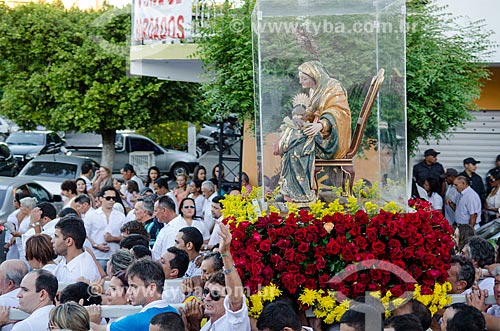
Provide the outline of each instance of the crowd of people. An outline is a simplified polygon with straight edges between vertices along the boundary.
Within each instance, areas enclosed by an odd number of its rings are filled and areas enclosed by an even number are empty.
[[[484,180],[476,173],[478,161],[471,157],[467,157],[463,161],[464,170],[460,171],[453,168],[444,169],[443,165],[438,162],[437,158],[440,153],[433,149],[429,149],[424,152],[424,159],[413,167],[413,196],[427,200],[431,203],[434,210],[440,210],[451,225],[460,224],[469,224],[477,230],[481,226],[495,219],[500,218],[500,154],[496,158],[496,166],[488,171]]]
[[[168,178],[162,177],[159,168],[151,167],[144,183],[137,175],[130,164],[124,165],[121,178],[113,178],[106,167],[99,168],[94,175],[91,167],[83,167],[81,178],[60,184],[65,206],[58,212],[52,203],[40,202],[17,191],[15,199],[16,210],[9,216],[5,246],[7,258],[0,266],[0,325],[2,330],[157,330],[213,331],[218,330],[342,330],[359,331],[375,327],[379,330],[431,330],[451,331],[500,330],[500,255],[491,243],[475,235],[474,222],[461,222],[461,206],[473,183],[451,169],[440,172],[435,169],[437,151],[428,150],[425,158],[432,156],[434,161],[426,174],[416,166],[416,184],[425,188],[434,185],[431,175],[438,175],[442,191],[426,192],[431,202],[443,193],[451,200],[448,190],[455,188],[460,198],[453,200],[456,226],[454,235],[455,245],[448,280],[452,285],[452,294],[465,294],[467,302],[450,306],[431,317],[429,309],[414,299],[395,310],[392,317],[386,320],[377,303],[355,300],[337,325],[327,326],[318,319],[308,318],[286,297],[265,306],[258,320],[249,317],[243,286],[230,251],[231,233],[222,222],[223,196],[218,194],[219,178],[224,178],[223,168],[218,165],[212,171],[213,178],[208,180],[204,166],[198,166],[191,178],[186,175],[177,175],[175,188],[170,191]],[[118,316],[107,317],[104,307],[140,306],[140,310]],[[11,308],[18,308],[29,315],[20,321],[10,320]],[[487,295],[494,296],[497,304],[490,307],[485,302]],[[494,179],[485,191],[490,195],[498,186]],[[225,194],[240,193],[227,186]],[[492,171],[489,178],[497,178],[497,172]],[[474,220],[481,220],[480,211]],[[500,155],[496,162],[500,168]]]
[[[58,212],[52,203],[40,202],[22,192],[16,192],[14,203],[16,210],[8,217],[5,243],[6,259],[0,266],[0,322],[1,330],[133,330],[183,330],[188,327],[192,330],[232,330],[236,328],[251,329],[241,283],[230,252],[231,234],[222,222],[223,194],[241,193],[234,186],[218,189],[219,179],[225,179],[222,165],[215,165],[209,180],[206,168],[200,165],[195,170],[192,178],[185,174],[177,175],[175,188],[170,191],[168,178],[163,176],[157,167],[150,167],[145,182],[135,173],[133,165],[125,164],[121,170],[121,178],[113,178],[109,168],[102,166],[94,172],[90,163],[82,165],[82,175],[76,180],[65,180],[61,185],[64,207]],[[143,307],[139,312],[119,318],[102,318],[101,305],[131,305]],[[9,320],[10,308],[18,308],[30,316],[20,321]],[[244,173],[242,179],[248,193],[248,176]]]

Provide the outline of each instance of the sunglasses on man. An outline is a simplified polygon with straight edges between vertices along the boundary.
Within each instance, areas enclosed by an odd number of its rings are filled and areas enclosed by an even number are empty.
[[[222,296],[219,292],[215,290],[211,291],[207,288],[204,288],[203,290],[203,294],[204,298],[207,294],[209,294],[213,301],[217,301],[226,296]]]

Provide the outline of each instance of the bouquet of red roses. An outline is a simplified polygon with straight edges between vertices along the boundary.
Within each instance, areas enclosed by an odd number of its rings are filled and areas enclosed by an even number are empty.
[[[303,289],[320,290],[332,289],[342,293],[349,298],[355,298],[369,291],[379,291],[383,294],[389,290],[395,296],[399,296],[406,291],[412,291],[416,283],[420,285],[422,294],[431,294],[434,283],[443,283],[447,280],[450,258],[450,250],[453,246],[451,235],[452,229],[441,213],[422,208],[413,213],[394,213],[381,210],[378,214],[370,215],[359,209],[354,215],[338,212],[317,218],[310,211],[302,210],[283,217],[276,213],[261,217],[255,221],[231,222],[231,218],[226,219],[233,235],[232,248],[235,263],[245,286],[250,295],[255,293],[272,282],[279,288],[297,296]]]

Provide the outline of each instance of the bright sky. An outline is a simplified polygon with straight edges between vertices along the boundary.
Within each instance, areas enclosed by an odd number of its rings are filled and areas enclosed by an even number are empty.
[[[472,2],[469,0],[436,0],[437,5],[448,5],[446,11],[458,16],[463,16],[459,22],[475,21],[483,19],[485,20],[486,28],[495,32],[495,34],[491,37],[491,41],[495,42],[498,45],[500,45],[500,21],[498,18],[498,13],[500,13],[500,1],[496,0],[475,0]],[[500,63],[500,47],[497,47],[493,56],[490,62]]]

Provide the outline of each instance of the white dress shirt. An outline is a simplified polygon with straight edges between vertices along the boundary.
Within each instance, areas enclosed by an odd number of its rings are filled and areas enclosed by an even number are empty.
[[[0,296],[0,306],[18,307],[19,305],[19,300],[17,297],[18,291],[19,293],[19,288],[17,288]]]
[[[88,239],[89,238],[96,244],[106,243],[104,236],[107,231],[113,236],[121,236],[120,227],[126,222],[126,218],[124,214],[112,209],[108,220],[104,212],[101,207],[94,211],[90,211],[86,214],[84,222]],[[110,256],[119,249],[119,244],[115,242],[107,244],[109,248],[109,252],[105,252],[92,248],[94,254],[97,259],[109,259]]]
[[[206,225],[210,233],[212,232],[214,226],[215,220],[213,219],[211,210],[212,208],[212,201],[217,195],[217,193],[213,193],[209,198],[205,200],[204,207],[204,215],[203,217],[205,221],[205,225]]]
[[[25,262],[27,262],[24,249],[22,237],[17,237],[16,240],[16,244],[19,254],[19,259]],[[23,234],[29,229],[30,221],[30,217],[29,215],[24,218],[20,224],[18,232],[20,232]]]
[[[220,232],[220,228],[218,223],[215,223],[214,229],[210,237],[210,239],[208,243],[208,246],[214,246],[217,244],[219,244],[221,239],[219,234]],[[223,218],[222,215],[217,221],[217,222],[221,222]]]
[[[161,255],[166,252],[167,249],[175,245],[175,238],[177,234],[181,228],[189,226],[183,218],[179,215],[178,215],[162,228],[158,234],[157,238],[152,250],[153,255],[153,259],[157,260],[160,259]]]
[[[216,330],[219,331],[231,331],[235,330],[242,331],[251,331],[249,316],[248,318],[248,309],[246,304],[246,300],[243,296],[242,308],[237,311],[232,311],[230,308],[229,296],[226,296],[224,300],[224,306],[226,313],[216,321],[212,324],[210,320],[202,327],[200,331]]]
[[[12,329],[12,331],[39,331],[48,330],[49,314],[51,310],[56,306],[52,305],[47,305],[36,310],[32,312],[30,316],[24,320],[16,323]]]
[[[98,269],[91,255],[87,252],[84,252],[74,258],[68,263],[66,262],[66,258],[63,258],[59,264],[55,268],[53,272],[59,282],[68,283],[76,283],[78,278],[82,277],[91,281],[98,281],[101,277]]]
[[[19,305],[19,298],[18,300],[17,295],[19,292],[19,288],[17,288],[0,296],[0,306],[18,307]],[[14,324],[7,324],[0,328],[1,331],[9,331],[13,328]]]

